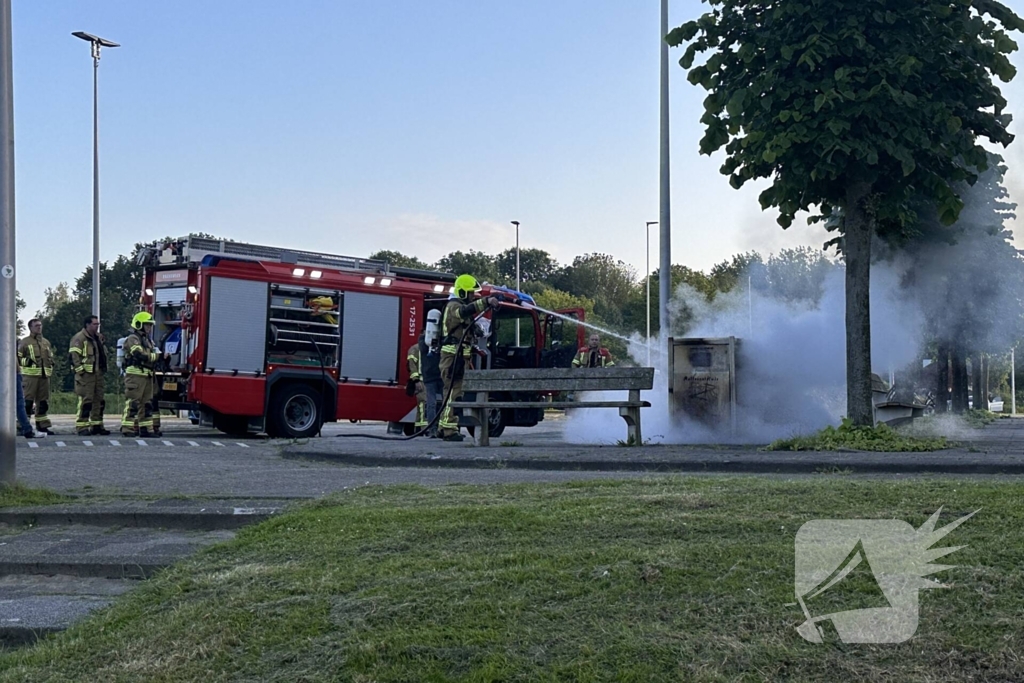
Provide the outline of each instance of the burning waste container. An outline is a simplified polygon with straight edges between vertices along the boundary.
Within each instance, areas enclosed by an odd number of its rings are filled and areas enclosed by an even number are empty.
[[[736,353],[738,341],[735,337],[721,338],[669,338],[669,402],[672,415],[677,416],[682,413],[713,428],[726,428],[735,433],[737,415],[736,366]]]

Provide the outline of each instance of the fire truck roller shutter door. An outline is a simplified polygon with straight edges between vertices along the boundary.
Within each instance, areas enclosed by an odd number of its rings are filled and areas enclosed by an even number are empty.
[[[263,372],[265,368],[268,287],[268,283],[217,277],[212,277],[210,284],[210,297],[206,362],[205,368],[222,371]]]
[[[354,381],[371,380],[382,382],[397,382],[399,356],[400,296],[347,292],[344,297],[341,375]],[[401,362],[405,363],[405,354],[401,353]]]

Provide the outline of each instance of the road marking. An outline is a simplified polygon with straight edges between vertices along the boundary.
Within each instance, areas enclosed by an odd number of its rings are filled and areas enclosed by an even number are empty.
[[[93,446],[93,442],[89,440],[82,441],[84,445],[89,447]]]
[[[221,447],[223,447],[223,444],[217,441],[212,441],[211,443],[214,445]]]
[[[237,445],[243,448],[248,448],[250,447],[246,444],[240,442],[236,442]]]
[[[161,442],[166,446],[173,447],[174,444],[171,441],[165,440]]]
[[[116,446],[120,446],[120,442],[117,440],[110,440],[111,445]]]
[[[145,440],[141,439],[137,439],[136,441],[138,445],[143,446],[148,446],[147,442]]]
[[[65,442],[61,441],[57,441],[56,444],[59,447],[64,447],[66,446]]]
[[[187,442],[190,446],[194,447],[198,447],[199,445],[197,442],[193,441],[189,441]]]
[[[30,441],[29,443],[28,441],[28,446],[31,448],[38,448],[38,444],[32,441]]]

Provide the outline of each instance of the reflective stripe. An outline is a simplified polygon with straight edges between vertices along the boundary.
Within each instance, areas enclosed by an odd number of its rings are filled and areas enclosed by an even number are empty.
[[[152,375],[152,371],[147,369],[132,365],[126,368],[126,374],[148,377]]]
[[[44,370],[40,367],[26,367],[22,369],[22,374],[27,377],[42,376]]]

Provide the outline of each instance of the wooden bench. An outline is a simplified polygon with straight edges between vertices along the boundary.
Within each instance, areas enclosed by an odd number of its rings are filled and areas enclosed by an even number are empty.
[[[538,408],[617,408],[627,425],[627,443],[642,445],[640,409],[652,405],[640,399],[640,391],[653,389],[654,368],[616,367],[603,368],[559,368],[523,369],[467,370],[463,382],[463,392],[475,392],[476,398],[471,401],[453,401],[452,407],[463,411],[475,424],[478,446],[489,446],[487,411],[493,409]],[[524,392],[533,394],[560,391],[579,392],[628,390],[628,401],[558,401],[536,400],[512,401],[488,401],[488,394],[494,392],[509,393]]]

